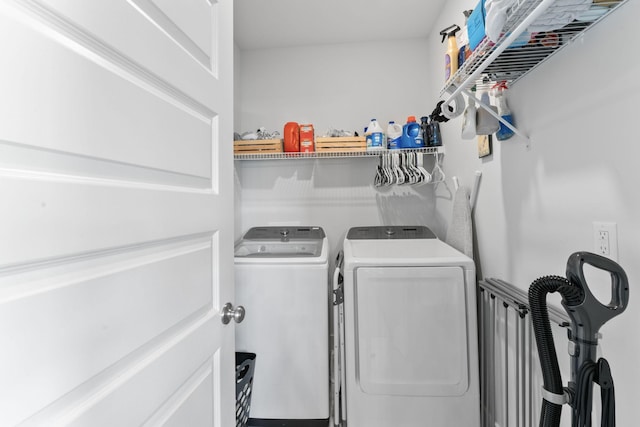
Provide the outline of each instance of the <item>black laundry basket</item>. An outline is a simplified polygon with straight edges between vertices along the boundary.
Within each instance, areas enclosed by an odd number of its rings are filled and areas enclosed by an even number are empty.
[[[236,357],[236,427],[246,427],[249,419],[250,405],[253,386],[253,380],[255,365],[256,354],[252,353],[236,352],[235,359]]]

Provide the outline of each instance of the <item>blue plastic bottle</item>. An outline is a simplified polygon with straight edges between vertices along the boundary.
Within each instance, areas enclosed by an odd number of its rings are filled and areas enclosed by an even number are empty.
[[[514,121],[511,112],[507,104],[506,95],[507,87],[505,82],[500,82],[493,86],[493,93],[497,103],[498,111],[503,120],[514,126]],[[515,133],[502,122],[500,122],[500,126],[496,134],[496,138],[501,141],[507,140],[513,136]]]
[[[424,147],[424,141],[421,126],[416,121],[415,116],[409,116],[406,123],[403,127],[403,133],[401,139],[401,144],[400,148],[419,148]]]
[[[428,138],[428,146],[433,147],[437,147],[442,146],[442,139],[439,124],[436,120],[431,119],[429,123]]]

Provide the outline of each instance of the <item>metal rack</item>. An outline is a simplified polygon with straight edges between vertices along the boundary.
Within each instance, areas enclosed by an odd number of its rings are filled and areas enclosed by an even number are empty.
[[[412,152],[428,154],[443,154],[445,151],[443,146],[438,147],[430,147],[415,149],[401,149],[389,150],[367,151],[345,152],[293,152],[271,153],[234,154],[234,160],[265,160],[298,159],[334,158],[378,157],[383,153],[392,152]]]
[[[523,427],[537,426],[539,421],[539,397],[537,392],[542,385],[540,376],[536,368],[539,362],[531,321],[529,316],[530,310],[527,292],[503,280],[492,278],[487,278],[479,282],[478,304],[479,308],[481,408],[481,427],[493,427],[497,425]],[[550,321],[563,328],[568,326],[570,320],[565,311],[550,305],[548,311]]]
[[[457,96],[463,93],[470,97],[476,98],[470,90],[477,82],[486,81],[498,82],[506,81],[510,86],[550,57],[569,44],[591,27],[628,0],[595,1],[584,11],[580,13],[580,18],[559,29],[535,36],[525,46],[511,47],[514,42],[541,16],[547,12],[571,10],[572,6],[576,8],[585,5],[582,1],[569,2],[565,0],[516,0],[507,12],[507,18],[500,37],[494,44],[486,37],[442,89],[440,95],[446,97],[443,109],[449,106]],[[477,103],[518,135],[528,140],[528,138],[509,123],[503,120],[490,108],[477,99]],[[544,42],[535,38],[553,33],[553,40]]]

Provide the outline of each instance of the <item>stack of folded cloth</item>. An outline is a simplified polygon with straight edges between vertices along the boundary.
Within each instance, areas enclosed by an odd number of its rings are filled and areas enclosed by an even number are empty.
[[[549,8],[528,27],[527,31],[531,33],[556,30],[565,26],[577,18],[590,8],[593,0],[556,0]],[[486,0],[485,4],[486,14],[485,22],[486,34],[491,41],[496,42],[503,32],[503,28],[507,17],[507,10],[514,4],[516,0]]]

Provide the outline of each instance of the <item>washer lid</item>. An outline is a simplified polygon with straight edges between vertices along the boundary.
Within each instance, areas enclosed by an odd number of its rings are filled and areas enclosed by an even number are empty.
[[[299,258],[320,257],[323,252],[324,243],[326,239],[324,231],[321,227],[254,227],[249,230],[241,241],[236,244],[235,249],[235,258]]]
[[[298,227],[294,226],[290,227],[284,226],[269,226],[267,227],[253,227],[244,235],[243,240],[262,241],[280,241],[284,242],[296,240],[316,240],[321,241],[325,236],[324,230],[320,227]]]
[[[438,265],[442,266],[453,265],[469,268],[473,266],[473,260],[437,238],[410,238],[404,239],[394,238],[372,239],[347,239],[343,242],[345,272],[363,266],[401,266]]]
[[[424,226],[374,226],[370,227],[355,227],[350,229],[346,237],[349,240],[360,240],[371,239],[378,240],[382,239],[386,240],[393,239],[435,239],[436,237],[434,233],[428,228]]]

